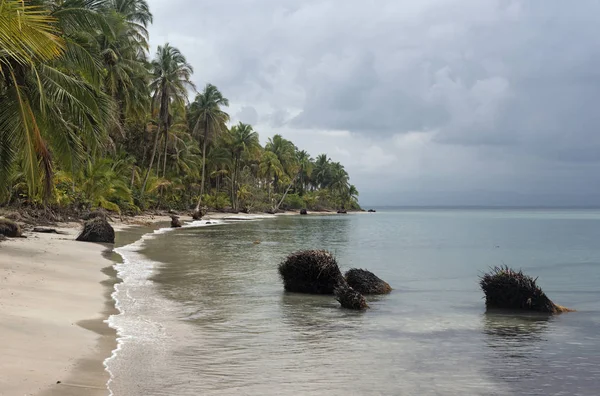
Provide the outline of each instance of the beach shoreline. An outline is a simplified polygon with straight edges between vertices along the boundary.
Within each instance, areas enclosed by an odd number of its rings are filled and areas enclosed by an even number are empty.
[[[64,234],[24,233],[27,238],[8,239],[0,245],[0,341],[3,353],[0,357],[0,395],[20,395],[65,396],[86,394],[92,396],[109,394],[107,386],[110,376],[103,364],[117,346],[117,332],[108,325],[108,317],[119,313],[112,297],[115,283],[119,282],[111,256],[114,246],[101,244],[76,242],[75,239],[81,227],[79,222],[57,224],[53,227]],[[142,226],[153,227],[171,220],[169,215],[143,215],[111,222],[117,233],[125,228]],[[300,214],[296,212],[287,212],[274,215],[253,215],[209,212],[203,220],[225,219],[240,220]],[[194,221],[190,216],[179,216],[183,223]]]

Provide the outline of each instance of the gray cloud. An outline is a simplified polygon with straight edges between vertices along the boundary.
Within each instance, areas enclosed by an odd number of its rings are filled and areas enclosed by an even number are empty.
[[[272,133],[282,133],[316,155],[320,150],[345,163],[366,201],[379,197],[390,202],[418,203],[420,197],[442,201],[447,190],[447,200],[471,202],[476,195],[480,204],[496,202],[488,197],[501,195],[506,203],[543,202],[553,201],[594,204],[600,193],[600,113],[596,108],[600,102],[600,45],[596,37],[600,16],[600,1],[584,0],[573,3],[557,0],[442,0],[404,1],[382,0],[374,7],[364,1],[304,0],[234,0],[217,2],[205,0],[149,0],[156,18],[151,30],[153,46],[168,41],[181,49],[195,67],[198,87],[212,81],[230,98],[233,118],[256,124],[263,141]]]

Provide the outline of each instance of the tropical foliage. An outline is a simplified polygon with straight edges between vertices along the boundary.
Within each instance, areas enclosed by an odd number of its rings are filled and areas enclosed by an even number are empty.
[[[151,208],[188,209],[206,207],[220,209],[270,211],[280,208],[313,209],[358,208],[358,193],[343,166],[323,154],[314,158],[280,135],[271,136],[263,148],[254,126],[242,123],[231,125],[227,109],[230,101],[213,84],[207,84],[198,94],[192,81],[193,69],[182,52],[168,43],[161,46],[150,56],[147,29],[153,18],[146,0],[0,0],[0,204],[87,209],[101,207],[111,211],[132,213]]]

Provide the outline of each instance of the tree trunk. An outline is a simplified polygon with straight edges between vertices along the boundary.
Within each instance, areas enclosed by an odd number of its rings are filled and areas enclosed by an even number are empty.
[[[135,164],[136,163],[132,164],[132,169],[130,185],[130,190],[133,190],[133,188],[135,177],[135,168],[136,168]]]
[[[238,210],[237,193],[238,189],[237,185],[237,181],[239,173],[238,169],[239,165],[239,159],[237,154],[235,157],[234,166],[234,170],[232,191],[232,205],[234,210],[236,211]]]
[[[206,163],[206,150],[208,134],[208,128],[209,124],[208,122],[208,118],[206,118],[205,123],[205,129],[203,145],[202,154],[203,159],[202,160],[202,172],[200,190],[200,194],[198,202],[194,212],[199,212],[201,206],[202,196],[204,192],[205,175]]]
[[[140,194],[143,197],[147,183],[153,164],[156,153],[159,138],[160,134],[160,124],[159,127],[156,133],[155,140],[153,146],[152,153],[150,158],[150,162],[148,168],[142,187]]]
[[[273,211],[276,212],[279,208],[286,196],[290,189],[294,183],[298,175],[298,173],[290,183],[287,188],[283,196]]]
[[[165,127],[164,140],[163,170],[162,178],[166,178],[166,169],[167,161],[168,141],[168,127]],[[164,191],[165,186],[161,186],[161,190],[160,194],[161,198],[162,198]]]

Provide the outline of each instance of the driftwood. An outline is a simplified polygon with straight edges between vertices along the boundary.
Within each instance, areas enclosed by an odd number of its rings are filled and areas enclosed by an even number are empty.
[[[0,218],[0,234],[9,237],[22,237],[22,231],[21,226],[17,223],[13,221],[8,219]]]
[[[336,260],[332,254],[323,250],[307,250],[297,252],[290,255],[279,266],[278,270],[283,281],[285,290],[292,292],[316,294],[333,294],[335,288],[346,283],[340,271]]]
[[[105,218],[100,217],[96,217],[96,218],[89,220],[84,223],[84,227],[81,233],[77,238],[77,241],[91,242],[110,243],[114,243],[115,239],[115,233],[113,228],[108,222]]]
[[[351,309],[356,310],[363,310],[369,308],[369,307],[363,295],[349,286],[345,285],[340,285],[342,286],[337,287],[334,292],[336,300],[340,303],[343,308]]]
[[[353,268],[346,272],[345,277],[349,286],[360,293],[365,294],[389,294],[392,290],[391,286],[371,272],[366,270]]]
[[[32,231],[32,232],[41,233],[50,233],[66,235],[68,233],[60,231],[52,228],[38,227],[34,227]]]
[[[554,304],[536,283],[537,279],[524,274],[521,270],[516,271],[506,266],[500,267],[493,267],[489,273],[483,275],[480,279],[480,286],[485,295],[487,309],[505,309],[534,311],[552,314],[555,314],[572,311],[570,309]]]

